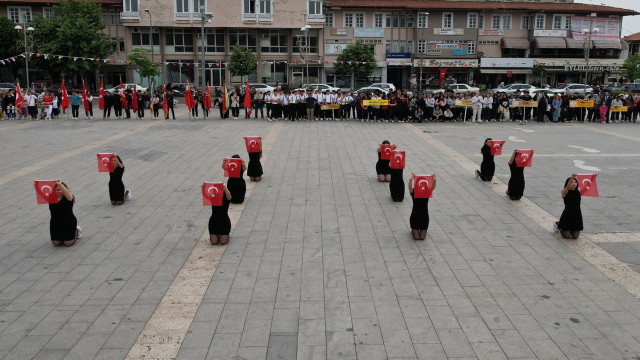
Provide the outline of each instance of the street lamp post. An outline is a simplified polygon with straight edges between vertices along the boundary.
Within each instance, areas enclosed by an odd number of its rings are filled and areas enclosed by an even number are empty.
[[[17,25],[13,28],[15,29],[23,32],[24,38],[25,61],[26,81],[26,85],[28,90],[30,85],[29,80],[29,52],[27,46],[27,31],[34,31],[35,29],[31,26],[24,28],[19,25]]]
[[[151,58],[154,65],[156,65],[154,55],[153,33],[152,18],[152,16],[149,10],[150,9],[145,8],[144,11],[149,14],[149,24],[150,32],[149,36],[151,53]],[[150,92],[152,89],[152,83],[150,82],[149,87]]]
[[[589,64],[590,57],[591,39],[592,35],[599,32],[599,28],[593,28],[593,18],[595,17],[595,13],[593,13],[589,16],[591,17],[589,29],[583,29],[583,33],[587,34],[587,37],[585,39],[584,47],[586,67],[585,70],[585,84],[589,83],[588,82]]]
[[[305,25],[304,27],[300,28],[301,31],[305,33],[304,55],[304,59],[306,64],[306,74],[307,82],[309,82],[308,77],[309,79],[309,69],[308,64],[309,60],[308,58],[310,53],[309,42],[309,29],[312,27],[309,25]],[[304,83],[304,75],[303,77],[303,85]],[[302,50],[302,46],[300,49]]]
[[[211,22],[213,16],[214,15],[210,13],[206,13],[206,10],[203,6],[201,9],[201,44],[202,48],[201,57],[201,88],[205,87],[205,60],[206,40],[205,29],[204,27],[205,21]]]

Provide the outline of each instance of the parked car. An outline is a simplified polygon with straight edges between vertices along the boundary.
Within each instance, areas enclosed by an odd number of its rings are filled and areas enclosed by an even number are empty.
[[[567,84],[562,87],[544,90],[547,94],[558,94],[563,95],[568,91],[571,96],[576,93],[580,96],[584,96],[587,94],[592,94],[593,90],[590,85],[580,84]]]
[[[368,86],[373,87],[381,88],[390,92],[395,92],[396,90],[396,88],[394,84],[390,83],[375,83]]]
[[[10,90],[11,90],[15,89],[16,85],[15,83],[0,83],[0,91],[7,92]]]
[[[323,92],[327,90],[332,91],[336,91],[341,90],[340,88],[328,85],[329,84],[312,84],[306,87],[307,90],[314,90],[314,91],[319,89],[320,90]]]
[[[515,84],[510,84],[510,85],[503,88],[495,88],[490,91],[496,94],[499,93],[503,93],[510,96],[511,95],[515,94],[515,92],[519,90],[521,92],[526,91],[524,90],[531,92],[529,93],[534,93],[535,91],[539,89],[529,84],[523,84],[519,83]]]
[[[135,85],[135,90],[136,92],[139,91],[146,92],[148,88],[144,87],[140,86],[141,85],[130,83],[126,83],[128,84],[123,84],[124,88],[127,89],[131,88],[132,89],[133,89]],[[112,93],[116,92],[120,90],[120,86],[119,85],[109,89],[105,89],[105,91],[112,92]]]
[[[369,94],[378,93],[387,95],[389,92],[386,90],[381,88],[375,87],[364,87],[360,89],[354,92],[356,93],[354,94],[358,95],[361,93],[365,93]]]
[[[640,83],[636,83],[634,82],[629,84],[629,91],[631,91],[633,93],[640,93]]]
[[[612,86],[603,88],[602,91],[607,92],[613,93],[615,91],[623,92],[625,91],[629,91],[630,89],[630,84],[626,84],[624,85]]]
[[[268,91],[274,92],[272,91],[275,90],[275,87],[266,84],[258,83],[250,83],[249,86],[251,89],[260,90],[262,94],[266,93]]]
[[[463,94],[471,92],[471,93],[476,92],[481,90],[477,87],[473,87],[467,84],[454,83],[452,84],[448,84],[443,87],[445,88],[440,89],[430,90],[426,90],[427,93],[432,93],[434,94],[447,92],[452,93],[459,93]]]

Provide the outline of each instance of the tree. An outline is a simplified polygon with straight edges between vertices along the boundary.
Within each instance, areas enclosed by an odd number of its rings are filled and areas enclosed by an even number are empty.
[[[544,65],[540,64],[534,64],[533,67],[532,71],[534,75],[538,77],[541,87],[542,85],[542,76],[543,78],[545,71],[546,73],[546,68]]]
[[[132,68],[139,74],[141,78],[148,78],[149,84],[149,89],[151,89],[151,79],[158,74],[158,66],[151,61],[147,56],[151,51],[150,49],[138,48],[132,49],[132,54],[127,57],[131,65],[129,66]]]
[[[636,54],[630,54],[623,64],[622,67],[622,76],[632,81],[636,79],[640,79],[640,56]]]
[[[375,53],[373,46],[363,43],[360,39],[353,44],[348,45],[336,59],[336,64],[334,64],[335,74],[339,76],[354,76],[357,78],[365,78],[371,75],[376,66]]]
[[[60,0],[52,9],[54,15],[53,18],[37,18],[30,24],[35,28],[34,35],[34,44],[38,53],[47,54],[64,55],[68,57],[60,58],[36,59],[38,67],[51,70],[57,70],[66,74],[82,74],[98,68],[104,64],[102,61],[77,61],[85,58],[104,59],[112,53],[114,48],[113,42],[109,40],[107,35],[100,31],[106,26],[102,23],[102,9],[100,5],[93,1]]]
[[[256,72],[256,58],[252,51],[245,47],[236,44],[231,50],[230,59],[227,67],[229,70],[232,76],[239,76],[243,77],[252,74]]]
[[[19,35],[23,35],[13,28],[17,25],[7,18],[8,17],[1,16],[0,19],[0,32],[2,35],[0,38],[0,58],[2,59],[14,56],[21,52],[24,52],[24,46],[23,42],[19,41]]]

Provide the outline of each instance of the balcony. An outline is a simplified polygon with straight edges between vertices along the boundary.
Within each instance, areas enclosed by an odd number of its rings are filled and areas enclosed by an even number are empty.
[[[124,11],[120,13],[120,17],[123,22],[126,21],[139,21],[140,19],[140,15],[139,11]]]
[[[319,23],[324,24],[325,22],[325,16],[322,14],[308,14],[307,17],[307,23]]]
[[[254,13],[243,13],[242,16],[242,20],[243,22],[254,23],[272,23],[273,21],[273,15],[270,13],[262,13],[258,14]]]
[[[174,15],[174,20],[177,21],[190,21],[188,22],[196,21],[200,22],[202,16],[200,12],[175,12]]]

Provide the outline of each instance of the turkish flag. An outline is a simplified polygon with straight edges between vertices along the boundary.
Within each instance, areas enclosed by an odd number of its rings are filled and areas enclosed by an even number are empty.
[[[137,93],[135,89],[136,86],[134,84],[134,90],[132,96],[132,100],[131,107],[134,112],[137,112],[139,108],[138,100],[137,97]]]
[[[163,110],[166,112],[168,112],[168,104],[167,100],[166,85],[164,86],[163,101]]]
[[[212,107],[211,99],[211,95],[208,83],[206,86],[206,88],[204,102],[205,108],[209,111]]]
[[[531,167],[531,163],[533,155],[533,150],[531,149],[527,149],[529,150],[518,150],[518,152],[516,161],[516,165],[519,167]]]
[[[433,175],[415,175],[414,180],[413,189],[414,187],[414,198],[432,198],[433,184]]]
[[[125,94],[125,89],[122,82],[122,80],[120,77],[120,92],[121,102],[125,110],[129,109],[128,108],[128,103]]]
[[[258,136],[251,136],[249,137],[244,137],[247,151],[249,153],[253,153],[260,152],[261,144],[261,138]]]
[[[17,83],[16,86],[16,92],[15,103],[16,113],[20,113],[23,106],[23,98],[19,83]]]
[[[190,111],[196,104],[195,105],[195,100],[191,91],[191,90],[188,80],[186,84],[185,95],[185,104],[189,110]]]
[[[241,174],[242,166],[242,159],[238,158],[225,158],[224,161],[224,176],[226,177],[235,178],[239,178]]]
[[[404,169],[405,167],[405,151],[395,150],[391,152],[390,167],[392,169]]]
[[[597,174],[578,174],[576,179],[582,196],[589,197],[599,197],[599,194],[596,180]]]
[[[85,111],[86,112],[88,113],[89,111],[89,104],[87,91],[85,82],[83,79],[83,87],[82,98]]]
[[[99,103],[98,105],[100,110],[103,110],[105,105],[104,101],[105,93],[103,85],[103,81],[101,77],[100,86],[99,99]]]
[[[447,70],[446,68],[440,68],[439,71],[439,80],[438,84],[440,85],[444,84],[445,80],[445,78]]]
[[[382,144],[380,146],[381,159],[384,160],[391,160],[391,154],[393,150],[393,146],[392,145]]]
[[[203,206],[221,206],[223,202],[222,198],[224,195],[223,187],[223,183],[219,182],[215,183],[211,183],[205,182],[202,189],[203,201]]]
[[[66,88],[65,83],[63,78],[61,88],[61,107],[63,111],[64,112],[69,106],[70,99],[69,98]]]
[[[112,153],[99,153],[97,154],[98,162],[98,172],[113,172],[114,170],[114,160],[113,162],[114,154]]]
[[[56,184],[54,180],[34,180],[34,185],[36,192],[37,204],[53,204],[58,203],[58,199],[56,189]]]
[[[247,114],[250,115],[251,115],[252,109],[252,105],[250,89],[249,83],[247,80],[246,84],[246,88],[244,98],[244,106],[247,110]]]
[[[502,155],[502,149],[505,142],[504,140],[490,140],[491,148],[491,154],[495,156]]]

